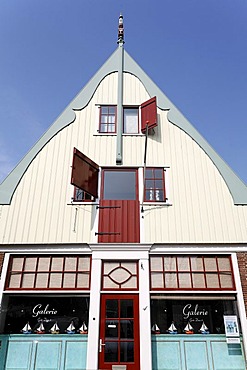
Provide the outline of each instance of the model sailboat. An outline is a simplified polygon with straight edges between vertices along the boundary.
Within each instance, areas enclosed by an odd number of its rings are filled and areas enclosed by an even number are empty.
[[[21,331],[23,334],[31,334],[32,332],[32,330],[29,324],[29,322],[27,322],[27,323],[23,328]]]
[[[190,323],[188,322],[189,323],[185,326],[184,330],[185,334],[194,334],[194,330]]]
[[[152,326],[151,330],[153,334],[160,334],[160,329],[156,323]]]
[[[168,329],[167,332],[170,334],[177,334],[177,329],[174,324],[174,322],[172,322],[172,323]]]
[[[82,334],[87,334],[88,332],[87,326],[86,325],[84,321],[79,329],[79,333]]]
[[[72,320],[69,326],[68,326],[66,330],[67,334],[75,334],[75,327],[73,323],[73,322]]]
[[[199,332],[201,332],[201,334],[209,334],[209,330],[203,321],[201,328],[200,327]]]
[[[36,333],[39,334],[45,334],[45,329],[42,321],[37,329],[36,328]]]
[[[57,321],[52,327],[50,330],[51,334],[59,334],[60,333],[60,329],[57,323]]]

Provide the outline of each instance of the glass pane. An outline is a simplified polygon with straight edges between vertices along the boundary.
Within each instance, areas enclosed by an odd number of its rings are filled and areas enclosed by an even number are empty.
[[[103,288],[106,289],[114,288],[119,289],[119,284],[118,284],[114,282],[107,276],[103,277]]]
[[[107,125],[105,124],[101,124],[100,127],[100,132],[107,132]]]
[[[132,342],[121,342],[120,345],[120,361],[123,362],[134,362],[134,343]]]
[[[214,257],[205,257],[204,260],[205,266],[205,270],[208,271],[217,271],[216,258]]]
[[[152,180],[146,180],[145,185],[146,183],[146,189],[152,189],[150,190],[154,189],[155,185],[154,187],[154,181]]]
[[[178,274],[179,282],[179,288],[191,288],[191,278],[189,273],[180,273]]]
[[[136,173],[133,171],[104,171],[104,199],[109,200],[136,200]]]
[[[114,124],[115,122],[115,116],[109,116],[108,119],[108,123],[110,124]]]
[[[221,273],[220,276],[220,280],[221,288],[229,288],[227,289],[233,288],[233,282],[232,278],[231,273]]]
[[[137,281],[138,283],[137,278],[136,276],[132,276],[128,281],[122,284],[121,283],[121,288],[128,289],[126,288],[132,289],[136,289],[138,288]]]
[[[152,169],[146,169],[145,173],[145,177],[146,179],[150,179],[151,178],[152,180],[153,176],[153,172]]]
[[[105,362],[118,362],[118,342],[105,342],[105,346],[104,359]]]
[[[118,318],[118,300],[111,299],[107,299],[106,302],[106,318]]]
[[[203,262],[202,257],[192,257],[190,258],[191,262],[191,267],[192,271],[203,271]]]
[[[64,275],[63,288],[75,288],[75,280],[76,276],[75,273],[65,273]]]
[[[138,109],[134,109],[126,108],[124,110],[124,133],[138,133]]]
[[[163,181],[161,180],[155,180],[155,188],[159,189],[163,189]]]
[[[178,266],[178,271],[190,271],[189,258],[190,257],[179,257],[177,258]]]
[[[50,257],[41,257],[39,258],[38,267],[38,271],[49,271],[50,263]]]
[[[152,288],[164,288],[164,280],[163,273],[152,273],[151,276],[151,282]]]
[[[52,288],[61,288],[62,280],[62,274],[60,273],[52,273],[50,274],[50,278],[49,287]]]
[[[101,107],[101,114],[108,114],[108,107]],[[110,109],[112,109],[111,107]]]
[[[126,268],[131,274],[137,274],[137,263],[135,262],[127,262],[122,263],[122,266]]]
[[[162,257],[151,257],[150,259],[151,267],[151,271],[163,271],[163,266]]]
[[[25,261],[24,270],[25,271],[35,271],[36,269],[37,258],[35,257],[27,257]]]
[[[85,274],[78,274],[77,277],[77,288],[83,288],[88,289],[90,286],[89,274],[83,273]]]
[[[206,274],[206,278],[207,288],[219,288],[219,282],[218,275],[216,274]]]
[[[90,258],[88,257],[80,257],[79,259],[78,270],[80,271],[84,270],[85,271],[90,271]]]
[[[120,317],[123,318],[133,318],[133,300],[121,300],[120,303]]]
[[[166,271],[176,271],[177,267],[176,269],[176,257],[164,257],[164,267]]]
[[[155,178],[163,178],[163,169],[154,169]]]
[[[64,258],[62,257],[53,257],[52,259],[52,263],[51,270],[54,271],[61,271],[63,270],[63,266]]]
[[[9,288],[20,288],[21,274],[15,274],[13,275],[10,276]]]
[[[49,277],[48,273],[38,273],[36,279],[36,283],[35,287],[38,288],[47,288],[48,286],[48,275]]]
[[[31,273],[25,274],[24,272],[22,282],[22,288],[33,288],[34,286],[34,282],[35,274],[29,274]]]
[[[120,338],[123,339],[127,338],[128,339],[134,339],[134,329],[133,320],[121,320],[120,323]]]
[[[119,323],[118,320],[106,320],[105,325],[105,336],[106,340],[112,338],[118,338],[118,327]]]
[[[162,201],[166,200],[164,198],[164,194],[163,190],[157,189],[155,191],[155,201]]]
[[[177,274],[175,273],[166,273],[165,276],[165,288],[178,288],[177,278]]]
[[[219,271],[231,271],[230,261],[228,257],[218,257],[218,265]]]
[[[13,258],[12,267],[12,271],[21,271],[23,267],[24,258],[20,257],[21,258],[17,257],[15,258]]]
[[[205,284],[204,274],[198,273],[192,273],[193,288],[204,288],[206,287]]]
[[[75,257],[66,257],[65,260],[65,271],[75,271],[76,269],[77,262],[77,258]]]
[[[114,107],[109,107],[109,112],[110,114],[114,114],[115,115],[116,108]]]

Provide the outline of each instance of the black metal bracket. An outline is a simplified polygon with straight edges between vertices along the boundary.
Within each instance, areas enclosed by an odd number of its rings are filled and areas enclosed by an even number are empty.
[[[121,208],[121,206],[96,206],[96,209],[104,209],[117,208]]]
[[[118,232],[95,232],[95,235],[120,235],[120,233]]]

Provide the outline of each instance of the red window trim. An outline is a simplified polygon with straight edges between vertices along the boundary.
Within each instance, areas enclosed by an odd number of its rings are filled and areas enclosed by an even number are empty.
[[[154,170],[162,170],[162,177],[160,178],[157,177],[157,179],[155,176],[151,178],[146,178],[146,174],[145,172],[144,185],[144,202],[161,203],[163,203],[167,201],[166,192],[165,173],[165,169],[162,167],[147,167],[146,170],[152,170],[154,174]],[[162,181],[162,188],[155,187],[151,190],[153,190],[153,200],[147,198],[146,193],[150,188],[147,188],[146,185],[147,181],[151,181],[153,180],[155,186],[155,181]],[[156,197],[156,191],[159,190],[163,191],[163,199],[161,200],[157,200]]]
[[[139,106],[124,106],[123,109],[123,134],[126,135],[135,135],[140,133],[140,127],[139,118],[140,120],[139,113]],[[131,133],[125,132],[125,128],[124,111],[126,109],[136,109],[137,111],[137,132],[133,133]]]
[[[118,261],[120,260],[105,260],[104,262],[103,260],[102,269],[101,290],[104,291],[138,291],[139,289],[139,270],[138,261],[134,260]],[[121,267],[123,263],[123,265],[126,263],[136,263],[136,274],[132,274],[129,270],[130,275],[128,279],[122,283],[120,283],[114,282],[120,286],[119,288],[104,288],[104,277],[108,277],[107,276],[113,281],[110,277],[109,275],[115,270]],[[137,287],[135,288],[122,288],[121,285],[129,280],[132,277],[136,277],[137,281]],[[107,274],[104,271],[105,267],[105,263],[109,263],[107,262],[119,263],[119,266],[113,269]],[[126,270],[126,269],[124,266],[123,268]]]
[[[116,134],[117,120],[117,106],[115,105],[101,105],[99,108],[99,121],[98,132],[101,134]],[[114,131],[108,131],[109,125],[111,125],[113,124],[109,122],[105,123],[101,123],[101,117],[105,115],[105,116],[110,117],[108,116],[113,116],[113,114],[108,114],[110,113],[106,114],[108,115],[102,114],[102,108],[114,108],[115,111],[114,116],[115,116]],[[101,131],[101,125],[105,124],[107,128],[107,131]]]

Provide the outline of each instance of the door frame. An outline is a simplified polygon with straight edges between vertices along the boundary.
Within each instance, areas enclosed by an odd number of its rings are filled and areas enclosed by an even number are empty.
[[[100,318],[99,337],[98,360],[98,369],[112,369],[112,365],[127,365],[127,370],[140,370],[140,338],[139,315],[139,293],[117,293],[102,293],[100,303]],[[104,352],[105,328],[106,312],[105,305],[107,299],[133,299],[133,306],[134,310],[133,314],[134,328],[134,362],[125,362],[120,363],[114,362],[104,363]]]

